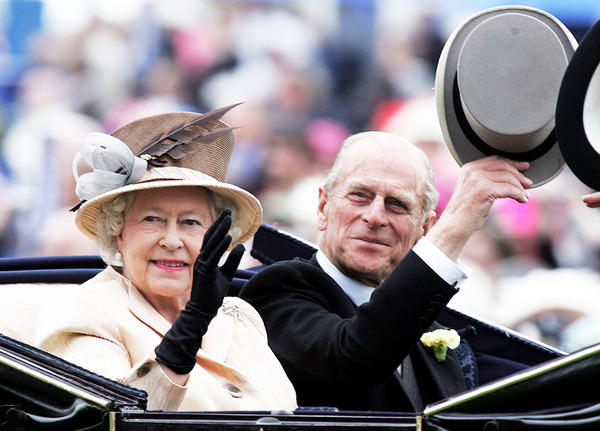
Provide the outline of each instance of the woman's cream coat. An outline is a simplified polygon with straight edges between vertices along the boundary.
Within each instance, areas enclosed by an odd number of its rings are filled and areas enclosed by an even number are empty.
[[[171,324],[158,313],[131,282],[113,269],[108,268],[64,297],[56,298],[43,307],[38,318],[35,334],[35,345],[40,348],[101,375],[144,390],[148,392],[148,409],[195,411],[295,409],[296,405],[295,391],[278,361],[268,346],[264,325],[256,310],[240,298],[226,297],[217,315],[210,324],[197,356],[197,362],[185,387],[178,386],[167,377],[155,359],[154,350]]]

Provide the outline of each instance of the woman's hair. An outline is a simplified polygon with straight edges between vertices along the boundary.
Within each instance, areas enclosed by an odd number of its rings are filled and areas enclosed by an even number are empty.
[[[96,239],[101,257],[108,265],[119,266],[123,266],[122,258],[118,257],[117,237],[121,234],[126,216],[131,206],[135,192],[129,192],[120,195],[102,205],[96,220]],[[207,189],[212,203],[211,208],[211,215],[214,221],[225,209],[230,208],[232,212],[232,226],[229,233],[232,237],[233,242],[240,238],[242,232],[236,223],[238,212],[234,202],[229,200],[218,194]]]

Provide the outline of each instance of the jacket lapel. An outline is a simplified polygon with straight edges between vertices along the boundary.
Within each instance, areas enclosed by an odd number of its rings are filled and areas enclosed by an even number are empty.
[[[419,388],[425,405],[451,396],[466,390],[464,378],[459,360],[454,350],[448,348],[446,359],[441,362],[436,360],[431,349],[418,342],[416,346],[412,350],[410,354],[415,374],[419,383]],[[443,327],[435,322],[429,329],[429,331]]]

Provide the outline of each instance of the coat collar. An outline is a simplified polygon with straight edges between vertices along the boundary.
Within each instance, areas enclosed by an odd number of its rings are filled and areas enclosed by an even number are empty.
[[[217,315],[210,324],[201,347],[196,356],[201,359],[220,363],[222,364],[233,338],[234,328],[236,317],[233,309],[239,309],[229,298],[225,298],[224,302],[224,306],[220,308]],[[128,307],[131,313],[141,322],[150,328],[162,338],[171,327],[171,323],[158,312],[145,297],[139,289],[127,278],[111,267],[105,270],[106,275],[119,283],[128,293]]]

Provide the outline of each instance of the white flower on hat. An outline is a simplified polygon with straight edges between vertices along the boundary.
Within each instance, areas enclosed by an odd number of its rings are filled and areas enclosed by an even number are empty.
[[[73,161],[73,174],[76,181],[76,195],[83,200],[89,200],[106,192],[137,181],[142,177],[147,168],[147,161],[134,155],[130,148],[118,138],[104,133],[93,132],[88,134],[81,144],[80,149]],[[93,169],[91,171],[78,176],[78,165],[81,158]]]

